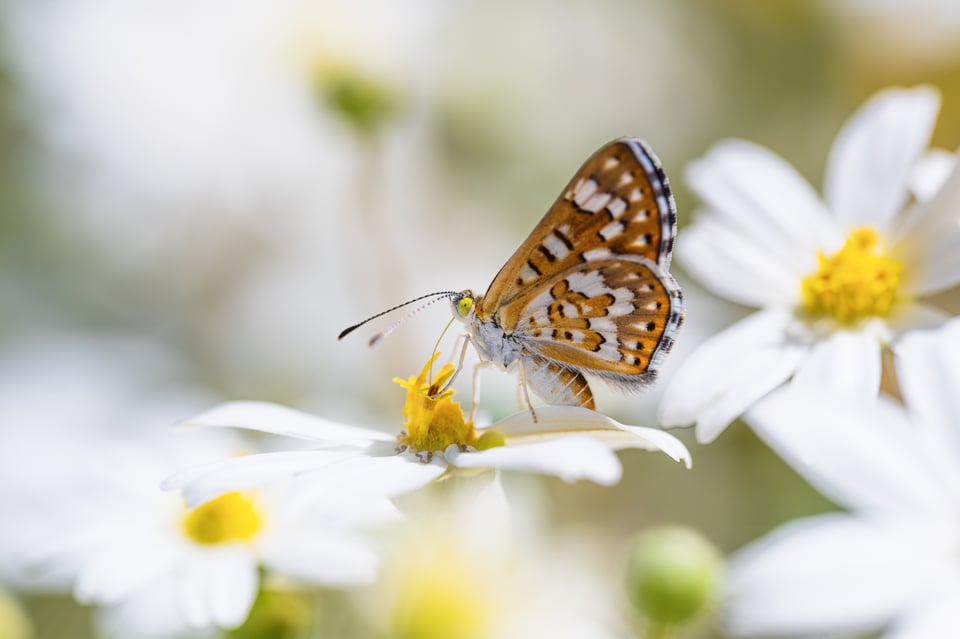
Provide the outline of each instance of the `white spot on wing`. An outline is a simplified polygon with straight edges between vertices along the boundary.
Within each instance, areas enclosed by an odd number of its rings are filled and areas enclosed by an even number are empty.
[[[611,193],[605,192],[598,192],[591,197],[582,205],[582,209],[595,213],[606,206],[612,197]]]
[[[569,255],[569,250],[563,242],[555,235],[552,234],[547,236],[543,243],[546,249],[556,257],[556,258],[561,260],[565,258]]]
[[[592,297],[610,292],[610,288],[606,284],[602,276],[599,271],[592,271],[588,272],[579,272],[571,274],[567,279],[569,286],[572,291],[581,293],[587,297]]]
[[[627,202],[622,198],[616,198],[607,205],[607,210],[615,220],[616,219],[623,215],[627,208]]]
[[[643,196],[640,188],[633,189],[628,197],[631,202],[635,202],[641,200]]]
[[[635,179],[635,175],[630,171],[625,171],[621,176],[619,182],[619,186],[625,186],[631,182]]]
[[[619,235],[623,232],[623,227],[621,223],[617,221],[609,223],[599,231],[604,240],[607,241]]]
[[[589,319],[589,325],[590,329],[603,333],[616,333],[616,324],[608,317],[596,317]]]
[[[586,179],[579,182],[575,188],[574,196],[574,200],[577,205],[582,207],[585,203],[594,193],[598,187],[598,183],[592,179]]]
[[[598,248],[583,252],[583,257],[588,261],[604,259],[609,258],[611,254],[610,250],[605,248]]]
[[[604,162],[603,169],[608,170],[615,168],[619,164],[619,160],[615,157],[610,157]]]
[[[519,277],[525,284],[534,280],[538,277],[537,273],[526,263],[519,273]]]

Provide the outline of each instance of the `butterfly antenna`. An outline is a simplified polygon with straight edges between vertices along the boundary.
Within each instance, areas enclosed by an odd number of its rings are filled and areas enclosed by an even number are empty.
[[[416,302],[432,297],[437,297],[438,299],[449,298],[457,294],[457,292],[451,291],[444,291],[423,295],[378,313],[354,325],[348,327],[339,334],[337,339],[341,340],[358,328],[371,321],[384,315]],[[424,308],[438,300],[434,299],[418,308],[411,313],[400,320],[386,330],[371,339],[371,346],[377,341]]]
[[[391,333],[408,320],[429,306],[442,299],[447,299],[458,294],[457,292],[453,292],[430,300],[417,307],[409,313],[402,317],[382,331],[372,337],[369,341],[369,346],[373,347],[383,338]]]

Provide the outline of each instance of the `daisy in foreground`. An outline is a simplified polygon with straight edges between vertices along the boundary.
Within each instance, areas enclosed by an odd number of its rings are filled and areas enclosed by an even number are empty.
[[[735,555],[727,568],[725,620],[732,635],[843,636],[869,634],[885,628],[882,638],[913,639],[955,636],[960,623],[960,441],[960,361],[960,319],[935,332],[919,332],[906,338],[898,352],[898,374],[906,408],[883,399],[875,404],[803,389],[779,389],[747,413],[746,420],[776,452],[821,492],[849,510],[791,522]]]
[[[298,476],[320,495],[338,494],[344,499],[373,495],[391,497],[420,488],[445,475],[461,469],[502,469],[554,475],[568,481],[584,479],[605,485],[616,484],[622,475],[622,466],[613,451],[628,448],[659,450],[690,467],[690,454],[679,440],[661,430],[621,424],[599,413],[582,408],[549,406],[536,409],[537,423],[526,410],[481,430],[466,420],[451,388],[437,395],[454,373],[454,365],[447,363],[431,378],[430,371],[439,353],[430,358],[418,376],[395,381],[406,389],[404,430],[397,436],[359,427],[338,424],[277,405],[258,402],[234,402],[223,404],[185,423],[189,425],[243,428],[311,440],[317,449],[273,452],[235,458],[174,475],[163,484],[166,489],[181,490],[188,503],[197,504],[226,492]]]
[[[881,349],[913,329],[935,327],[948,316],[923,301],[925,297],[960,284],[960,171],[955,169],[946,179],[919,179],[926,185],[943,180],[935,195],[918,188],[912,197],[907,185],[928,143],[940,102],[936,91],[922,86],[911,90],[887,90],[874,97],[845,125],[834,142],[826,171],[823,201],[794,169],[768,150],[744,141],[723,141],[687,169],[687,180],[707,207],[683,233],[677,254],[687,271],[720,296],[760,310],[707,341],[684,362],[665,391],[658,418],[665,427],[696,424],[698,441],[709,442],[760,398],[792,377],[796,387],[828,380],[833,386],[866,397],[877,397],[881,374]]]
[[[230,630],[244,623],[259,592],[263,575],[284,578],[288,587],[307,584],[336,588],[371,584],[380,564],[378,549],[366,533],[371,526],[394,523],[400,516],[387,500],[371,500],[351,508],[312,500],[310,509],[304,509],[289,485],[226,493],[199,506],[188,509],[179,496],[159,490],[159,481],[181,466],[176,461],[195,463],[235,454],[239,439],[224,432],[192,433],[169,447],[162,442],[105,442],[82,453],[86,470],[64,478],[60,486],[47,486],[46,499],[39,495],[18,512],[5,513],[19,525],[0,531],[0,543],[12,564],[4,568],[25,582],[48,589],[69,588],[80,603],[99,606],[97,622],[103,637],[179,637],[221,628]],[[29,539],[17,535],[17,527],[33,531]]]

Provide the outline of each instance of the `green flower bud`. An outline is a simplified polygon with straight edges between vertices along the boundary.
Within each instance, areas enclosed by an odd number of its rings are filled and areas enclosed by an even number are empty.
[[[366,134],[376,133],[382,125],[395,117],[400,110],[399,100],[390,88],[357,70],[344,68],[328,68],[320,71],[316,78],[317,92],[327,107],[350,123],[360,132]]]
[[[247,619],[242,626],[225,633],[226,639],[303,639],[308,637],[313,625],[313,607],[307,595],[291,591],[261,589]]]
[[[653,627],[660,627],[685,624],[711,605],[717,595],[722,567],[721,555],[714,546],[695,530],[677,526],[665,526],[646,531],[635,540],[629,557],[626,581],[628,594],[633,605]]]

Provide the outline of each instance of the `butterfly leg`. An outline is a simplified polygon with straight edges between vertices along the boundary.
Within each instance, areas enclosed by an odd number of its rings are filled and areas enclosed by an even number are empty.
[[[529,379],[525,364],[526,358],[519,358],[518,403],[521,409],[529,408],[534,423],[538,423],[536,412],[530,399],[528,385]]]
[[[451,387],[454,381],[459,374],[463,367],[467,351],[471,341],[470,335],[465,333],[458,336],[454,346],[454,353],[458,347],[460,349],[460,353],[458,363],[452,376],[443,387],[431,397],[435,397],[441,394]],[[463,345],[459,347],[459,340],[463,338]]]
[[[491,364],[492,362],[488,360],[480,360],[474,367],[473,377],[472,400],[469,420],[471,423],[475,423],[476,414],[479,403],[480,381],[480,371]]]

